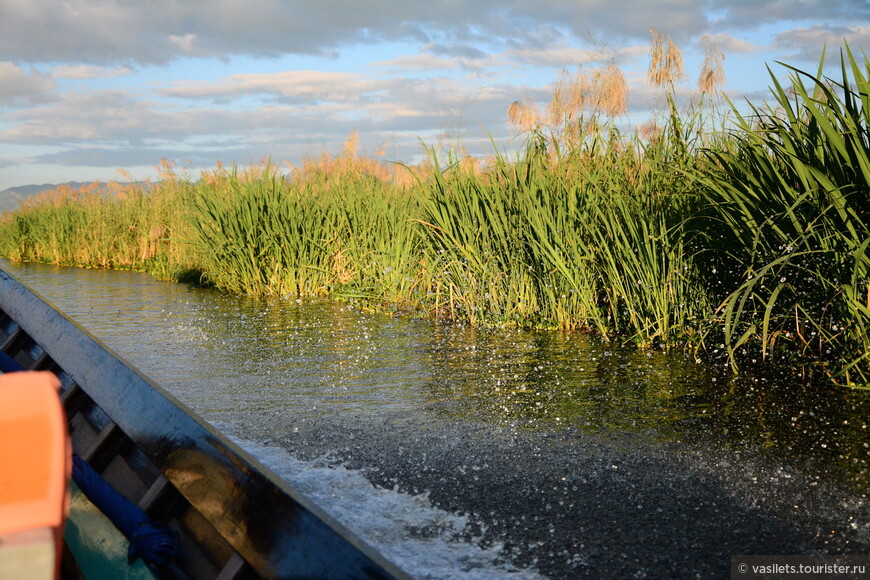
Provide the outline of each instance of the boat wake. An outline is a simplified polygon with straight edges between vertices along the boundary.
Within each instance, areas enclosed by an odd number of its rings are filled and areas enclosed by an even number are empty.
[[[333,459],[324,456],[310,460],[297,459],[281,448],[233,438],[236,443],[279,477],[305,495],[326,512],[391,561],[414,577],[423,580],[459,579],[466,580],[489,580],[495,578],[506,578],[520,580],[538,580],[545,577],[531,569],[519,569],[504,556],[502,544],[485,545],[480,535],[474,533],[468,517],[451,513],[433,506],[426,493],[413,495],[374,486],[357,470],[349,469]],[[219,425],[219,429],[225,433],[232,431],[229,425]]]

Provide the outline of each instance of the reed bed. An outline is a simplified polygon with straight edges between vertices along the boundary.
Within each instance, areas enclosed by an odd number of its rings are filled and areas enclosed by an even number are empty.
[[[867,58],[861,65],[848,50],[843,52],[839,82],[791,68],[791,88],[786,89],[773,77],[772,104],[717,114],[708,95],[697,100],[694,109],[678,112],[672,87],[682,72],[651,65],[650,81],[663,87],[667,112],[641,135],[620,135],[616,118],[624,108],[624,83],[612,68],[562,77],[544,114],[528,103],[514,103],[508,111],[512,122],[526,134],[527,147],[513,158],[498,153],[485,162],[430,150],[423,164],[413,168],[357,157],[355,134],[338,157],[321,156],[285,173],[269,162],[243,170],[219,167],[195,180],[169,175],[151,187],[113,192],[55,192],[4,217],[0,227],[0,249],[10,258],[81,266],[149,269],[167,278],[195,270],[200,281],[237,293],[286,297],[335,296],[375,309],[407,312],[476,325],[510,325],[592,332],[607,340],[725,354],[736,371],[754,361],[773,362],[852,386],[867,385],[870,378],[870,214]],[[711,50],[713,64],[703,72],[701,90],[705,95],[721,78],[721,59]],[[671,42],[659,36],[660,62],[680,64]],[[727,116],[735,120],[725,131],[710,122]]]
[[[186,185],[175,179],[163,179],[158,187],[114,183],[104,184],[95,183],[76,190],[64,186],[25,201],[19,209],[0,218],[0,250],[7,258],[18,261],[41,262],[69,266],[144,270],[162,279],[177,278],[183,270],[193,268],[199,260],[187,242],[190,230],[187,217],[189,205],[186,199]]]
[[[764,360],[788,357],[803,367],[809,360],[836,380],[848,384],[866,384],[870,378],[870,158],[870,136],[867,119],[870,102],[870,65],[865,56],[863,68],[846,46],[840,57],[841,80],[823,78],[821,64],[816,75],[789,66],[791,87],[785,88],[771,72],[773,101],[742,115],[735,109],[736,126],[725,147],[706,151],[706,159],[696,175],[709,206],[698,219],[707,232],[705,244],[710,267],[708,285],[721,303],[717,312],[732,364],[748,357]]]
[[[357,295],[385,303],[394,303],[409,299],[415,290],[414,277],[408,277],[417,242],[409,219],[415,204],[414,195],[365,173],[346,172],[341,180],[321,180],[306,174],[286,177],[268,163],[241,173],[235,168],[212,176],[207,184],[198,183],[191,198],[195,244],[202,249],[204,259],[201,265],[204,280],[235,293],[283,296]]]
[[[668,175],[669,158],[656,159],[666,149],[642,146],[636,141],[633,147],[594,154],[595,145],[555,160],[540,144],[532,144],[523,157],[510,163],[502,157],[481,178],[455,169],[445,174],[437,165],[420,223],[426,227],[427,247],[439,274],[435,280],[436,314],[449,307],[449,314],[474,324],[481,320],[532,326],[592,330],[606,339],[630,340],[644,345],[665,344],[694,335],[708,308],[702,294],[694,290],[695,275],[691,256],[683,247],[684,193],[662,188],[664,178],[676,185]]]

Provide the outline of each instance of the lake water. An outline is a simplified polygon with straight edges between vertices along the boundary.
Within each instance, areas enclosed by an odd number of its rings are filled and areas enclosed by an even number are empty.
[[[731,554],[870,553],[868,394],[860,391],[809,389],[775,376],[736,379],[690,355],[620,348],[577,333],[486,330],[362,312],[352,305],[328,301],[267,300],[230,296],[211,290],[159,282],[139,273],[70,269],[3,262],[2,266],[325,508],[409,572],[421,578],[705,577],[728,574]]]

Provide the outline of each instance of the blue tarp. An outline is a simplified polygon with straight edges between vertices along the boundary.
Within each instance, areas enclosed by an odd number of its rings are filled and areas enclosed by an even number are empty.
[[[4,351],[0,350],[0,372],[4,373],[8,373],[20,371],[24,370],[22,366],[9,355]]]
[[[178,554],[179,548],[178,533],[161,522],[154,522],[138,507],[118,492],[107,482],[86,462],[75,454],[73,460],[73,480],[90,501],[108,517],[119,531],[129,540],[128,562],[132,563],[137,558],[142,558],[147,564],[160,568]]]

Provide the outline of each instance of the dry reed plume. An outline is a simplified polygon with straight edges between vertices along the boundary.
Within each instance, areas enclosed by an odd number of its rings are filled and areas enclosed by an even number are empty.
[[[519,131],[523,133],[529,133],[537,129],[540,122],[540,115],[533,103],[523,102],[516,100],[508,108],[507,115],[510,124]]]
[[[628,87],[622,72],[614,62],[603,68],[591,71],[581,68],[573,75],[564,69],[554,87],[544,113],[540,112],[535,104],[525,101],[514,101],[509,107],[507,113],[509,124],[522,133],[545,132],[553,146],[567,150],[576,148],[588,138],[598,138],[606,121],[602,121],[602,117],[611,120],[627,111]]]
[[[336,157],[325,151],[316,157],[311,156],[304,158],[300,167],[285,160],[284,164],[289,170],[289,178],[297,184],[338,184],[348,179],[374,179],[387,184],[391,184],[402,190],[406,190],[415,185],[421,180],[425,180],[431,169],[425,161],[417,167],[387,162],[360,155],[360,139],[358,130],[354,129],[345,140],[340,154]],[[386,153],[388,143],[381,143],[375,153],[375,157],[383,157]]]
[[[701,40],[704,47],[704,61],[703,61],[698,85],[699,89],[702,93],[710,93],[723,84],[725,80],[724,64],[725,56],[712,42],[708,36],[704,36]]]
[[[669,36],[665,37],[661,31],[651,27],[650,32],[653,39],[648,72],[648,83],[656,87],[666,87],[680,81],[684,78],[684,74],[682,54]]]

